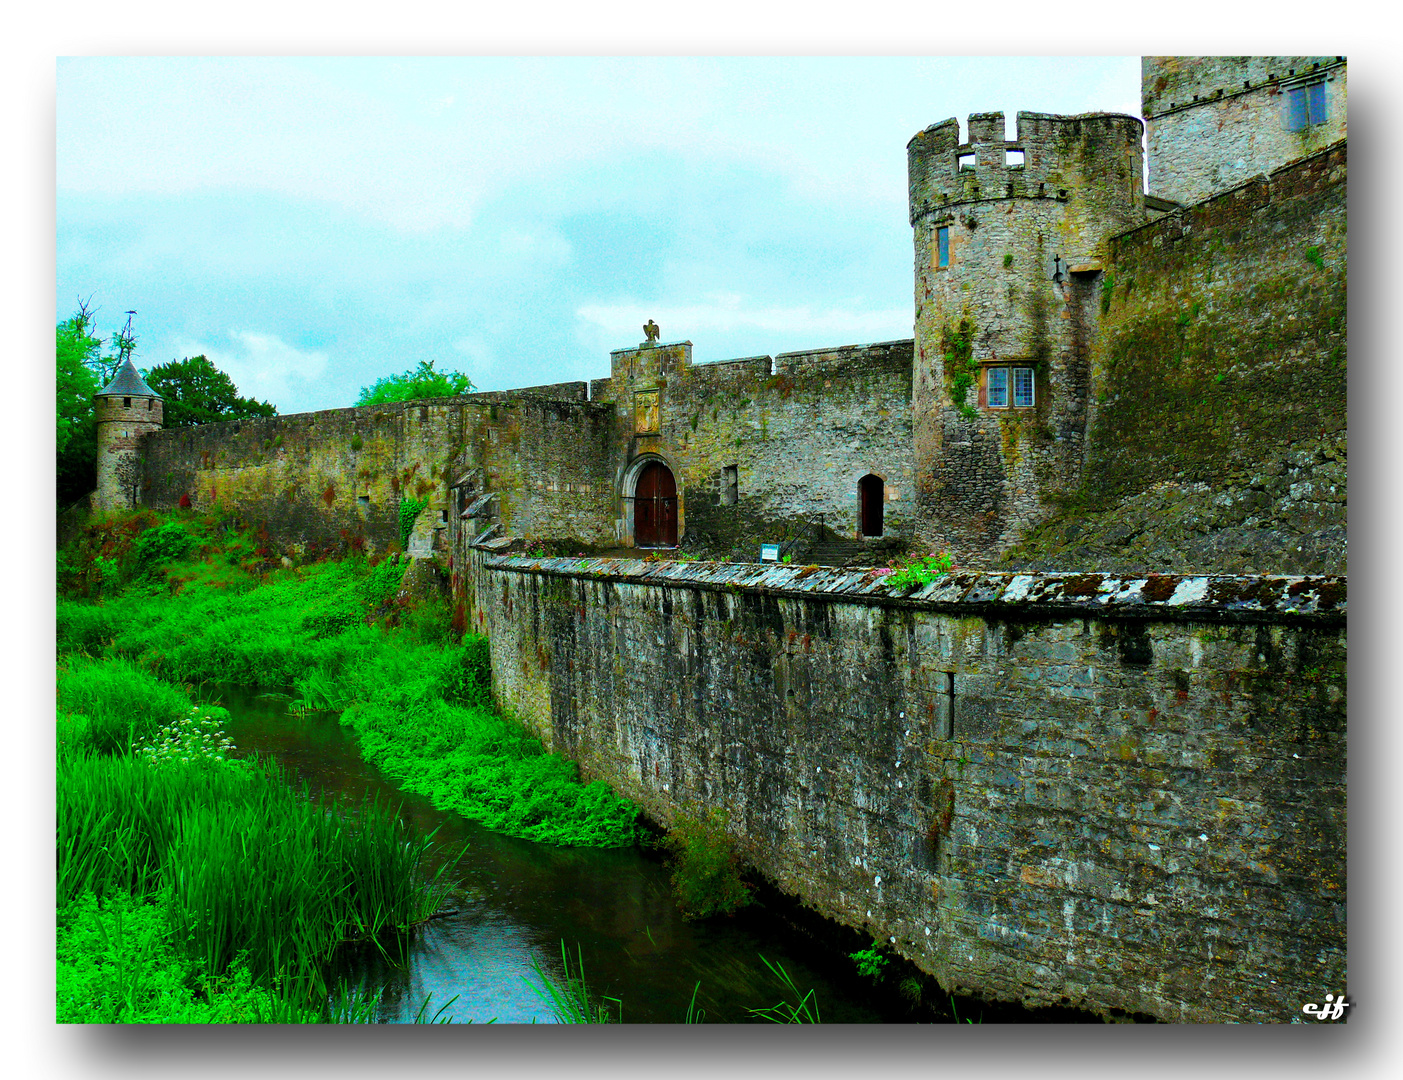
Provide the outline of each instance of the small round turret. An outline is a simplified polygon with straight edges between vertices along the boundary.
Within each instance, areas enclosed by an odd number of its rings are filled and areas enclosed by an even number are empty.
[[[163,427],[163,399],[148,386],[128,358],[107,386],[94,396],[97,446],[97,488],[93,508],[100,510],[131,509],[139,502],[142,474],[142,460],[139,444],[140,437]]]

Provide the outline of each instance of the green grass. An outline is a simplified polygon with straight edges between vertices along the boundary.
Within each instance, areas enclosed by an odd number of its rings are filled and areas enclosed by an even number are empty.
[[[89,749],[102,753],[122,752],[163,725],[177,720],[187,712],[192,702],[185,690],[162,680],[140,666],[126,659],[99,661],[81,656],[71,656],[60,667],[57,680],[60,749],[67,750]]]
[[[527,985],[550,1009],[557,1022],[563,1024],[599,1024],[622,1023],[622,1002],[619,998],[597,995],[589,990],[585,977],[582,950],[577,945],[577,959],[573,971],[564,940],[561,940],[561,953],[564,981],[554,979],[545,973],[536,958],[531,958],[535,979],[527,978]]]
[[[161,716],[128,717],[120,708],[122,682],[129,679],[136,698],[161,680],[196,686],[219,682],[297,690],[296,708],[334,710],[360,734],[363,755],[409,790],[429,796],[438,805],[515,836],[558,845],[614,847],[636,843],[636,808],[600,782],[582,784],[572,761],[546,752],[538,741],[492,708],[487,642],[472,635],[457,641],[445,600],[409,602],[398,595],[406,564],[390,558],[372,567],[361,557],[323,563],[231,578],[224,569],[247,563],[248,538],[236,533],[228,544],[202,533],[192,538],[153,517],[145,533],[118,519],[105,527],[126,544],[127,556],[116,541],[100,544],[92,537],[64,554],[75,582],[84,580],[84,554],[112,549],[119,564],[143,567],[139,575],[126,569],[127,591],[105,593],[100,605],[84,599],[60,601],[57,612],[58,643],[72,670],[100,671],[96,657],[123,664],[107,681],[114,708],[100,726],[93,716],[71,739],[111,750],[125,737],[149,731]],[[185,551],[182,562],[150,563],[141,553],[153,550]]]
[[[805,1023],[822,1023],[821,1017],[815,992],[811,989],[801,994],[791,977],[781,964],[771,962],[762,955],[760,959],[783,986],[786,995],[773,1006],[749,1010],[752,1016],[772,1022],[786,1024]]]

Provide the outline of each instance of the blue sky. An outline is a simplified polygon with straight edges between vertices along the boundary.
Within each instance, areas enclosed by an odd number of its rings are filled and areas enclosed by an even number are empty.
[[[134,308],[140,367],[203,352],[231,374],[243,393],[270,400],[284,413],[350,405],[366,383],[426,360],[467,372],[483,390],[607,375],[609,349],[635,344],[648,317],[661,324],[664,340],[690,339],[698,362],[910,336],[912,243],[906,210],[905,142],[920,129],[944,118],[991,110],[1072,113],[1097,110],[1139,113],[1139,56],[1119,58],[393,58],[83,57],[58,60],[56,111],[56,320],[91,295],[107,334]]]

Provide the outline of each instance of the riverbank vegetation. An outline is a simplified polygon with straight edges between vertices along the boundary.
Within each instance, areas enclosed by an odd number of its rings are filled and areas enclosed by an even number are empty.
[[[392,810],[378,805],[343,806],[297,791],[272,763],[239,759],[221,729],[218,684],[297,689],[302,708],[334,708],[359,733],[364,754],[409,788],[504,832],[546,842],[614,846],[634,843],[636,810],[602,784],[582,785],[573,766],[491,709],[484,644],[455,634],[445,599],[408,600],[400,590],[406,564],[355,557],[292,568],[272,561],[261,538],[213,515],[139,513],[96,519],[59,555],[57,835],[58,1020],[65,1022],[315,1022],[356,1011],[328,1005],[327,962],[339,948],[358,942],[391,951],[437,909],[442,893],[420,870],[429,840],[411,836]]]
[[[636,808],[599,781],[583,785],[573,761],[546,752],[539,741],[492,707],[486,641],[456,632],[446,596],[406,596],[401,586],[407,564],[393,555],[376,563],[359,556],[296,567],[268,563],[266,545],[213,516],[180,516],[163,520],[146,512],[93,524],[61,557],[72,599],[61,599],[56,612],[59,655],[97,657],[118,689],[129,678],[211,686],[220,683],[275,689],[295,688],[298,708],[333,710],[359,735],[361,753],[404,787],[495,830],[530,840],[571,846],[620,847],[636,842]],[[107,719],[92,721],[109,742],[122,736]]]
[[[60,671],[60,702],[92,708],[101,723],[82,713],[60,712],[56,793],[57,1018],[61,1023],[314,1022],[330,1017],[325,968],[340,947],[360,941],[385,950],[402,947],[409,933],[437,910],[444,890],[421,871],[430,840],[415,836],[386,806],[342,806],[294,789],[273,763],[234,759],[222,730],[223,709],[193,704],[182,690],[137,677],[135,687],[157,691],[147,699],[118,692],[124,665],[76,661]]]

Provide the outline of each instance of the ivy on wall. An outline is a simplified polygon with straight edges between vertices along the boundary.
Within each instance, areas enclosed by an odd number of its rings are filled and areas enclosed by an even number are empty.
[[[408,540],[418,516],[427,506],[427,500],[407,499],[402,499],[400,503],[399,517],[401,548],[407,550]]]
[[[942,330],[941,347],[944,355],[945,373],[952,405],[967,419],[973,419],[978,415],[974,407],[967,402],[969,388],[975,384],[979,371],[979,366],[973,359],[974,324],[967,317],[961,319],[955,327],[945,326]]]

